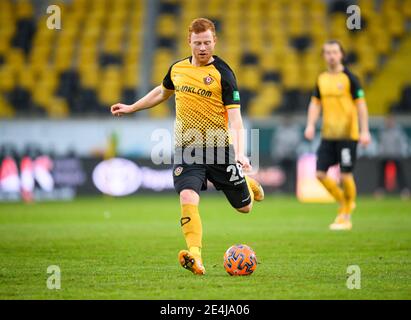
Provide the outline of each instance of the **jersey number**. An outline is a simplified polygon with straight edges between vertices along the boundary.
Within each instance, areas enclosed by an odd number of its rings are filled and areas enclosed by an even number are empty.
[[[244,178],[244,176],[241,164],[237,163],[236,165],[229,165],[226,170],[227,172],[231,172],[231,176],[229,181],[231,182],[239,180],[240,178]]]

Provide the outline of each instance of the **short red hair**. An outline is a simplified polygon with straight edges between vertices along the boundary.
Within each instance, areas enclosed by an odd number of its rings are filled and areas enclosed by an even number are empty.
[[[189,38],[190,38],[192,33],[198,34],[204,32],[208,30],[211,30],[214,36],[216,35],[216,31],[214,23],[210,20],[205,18],[197,18],[192,21],[189,27]]]

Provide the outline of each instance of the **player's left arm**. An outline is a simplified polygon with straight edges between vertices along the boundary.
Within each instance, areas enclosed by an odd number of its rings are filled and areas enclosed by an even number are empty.
[[[365,146],[369,144],[371,141],[371,135],[369,129],[368,110],[366,102],[364,98],[360,98],[362,99],[357,99],[355,103],[357,107],[359,120],[360,130],[359,143]]]
[[[245,133],[241,113],[240,108],[231,108],[227,110],[228,114],[228,119],[230,128],[230,132],[234,148],[236,161],[242,164],[244,170],[248,171],[252,169],[249,160],[245,154],[244,143],[244,139]]]
[[[371,142],[371,136],[369,130],[368,110],[366,102],[365,97],[364,91],[360,83],[359,79],[350,72],[347,72],[350,82],[350,88],[352,99],[353,99],[357,109],[359,121],[360,129],[359,143],[365,146]]]
[[[235,153],[235,161],[242,164],[244,171],[250,171],[252,168],[249,159],[245,156],[244,139],[244,127],[240,109],[241,103],[240,96],[235,75],[233,71],[226,65],[216,65],[221,75],[222,97],[222,102],[226,109],[228,117],[229,132],[233,145]]]

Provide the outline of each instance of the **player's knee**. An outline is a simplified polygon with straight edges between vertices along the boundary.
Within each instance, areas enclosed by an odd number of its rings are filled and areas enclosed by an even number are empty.
[[[326,172],[321,171],[317,171],[316,174],[317,179],[322,180],[326,177],[327,173],[326,175]]]
[[[350,172],[343,172],[341,173],[341,177],[344,181],[344,179],[349,179],[353,177],[353,174]]]
[[[198,204],[199,200],[199,195],[193,190],[189,189],[185,189],[180,192],[180,202],[183,204]]]
[[[250,204],[240,208],[236,208],[237,211],[243,213],[248,213],[250,212],[252,208],[252,204],[250,202]]]

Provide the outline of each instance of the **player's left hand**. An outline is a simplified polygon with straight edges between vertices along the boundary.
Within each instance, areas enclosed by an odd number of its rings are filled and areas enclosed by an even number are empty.
[[[365,131],[360,133],[359,142],[361,145],[366,146],[371,142],[371,135],[369,131]]]
[[[236,162],[240,163],[242,166],[244,171],[251,171],[252,169],[252,167],[249,160],[246,156],[242,155],[238,155],[237,157],[236,155]]]

